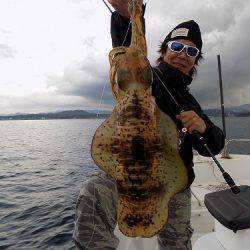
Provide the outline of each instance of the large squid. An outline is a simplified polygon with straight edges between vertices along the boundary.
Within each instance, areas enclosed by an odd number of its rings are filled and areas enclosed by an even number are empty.
[[[131,237],[152,237],[162,229],[167,222],[168,216],[168,205],[172,196],[184,188],[187,183],[187,172],[178,150],[178,136],[175,122],[158,108],[151,93],[152,71],[147,58],[147,48],[142,19],[143,13],[142,0],[130,0],[129,11],[131,15],[132,29],[132,39],[130,47],[116,47],[109,53],[110,69],[110,82],[116,100],[116,104],[110,117],[97,129],[93,138],[91,150],[92,156],[96,164],[110,176],[116,180],[118,192],[117,217],[119,228],[124,235]]]

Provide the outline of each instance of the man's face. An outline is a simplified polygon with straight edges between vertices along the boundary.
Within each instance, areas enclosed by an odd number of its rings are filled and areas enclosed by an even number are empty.
[[[175,52],[171,50],[167,47],[166,51],[163,55],[163,60],[167,63],[176,68],[185,74],[188,74],[195,64],[196,57],[191,57],[186,54],[186,48],[185,48],[180,52]],[[182,44],[190,45],[196,47],[194,43],[192,41],[185,39],[177,39],[174,41],[178,41],[184,43]]]

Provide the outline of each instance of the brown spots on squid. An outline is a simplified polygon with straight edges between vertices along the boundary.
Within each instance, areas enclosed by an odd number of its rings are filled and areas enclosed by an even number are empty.
[[[148,214],[143,216],[144,215],[138,214],[127,214],[125,218],[124,217],[124,221],[127,225],[127,226],[132,228],[135,227],[139,226],[139,225],[144,227],[148,227],[150,225],[154,224],[152,220],[152,218],[153,216]]]
[[[164,192],[165,190],[165,185],[163,184],[158,183],[152,186],[146,187],[145,188],[137,182],[135,185],[135,183],[131,185],[130,186],[125,183],[121,181],[117,181],[117,185],[118,191],[119,193],[126,196],[129,200],[136,201],[144,201],[150,199],[154,196],[160,197]]]

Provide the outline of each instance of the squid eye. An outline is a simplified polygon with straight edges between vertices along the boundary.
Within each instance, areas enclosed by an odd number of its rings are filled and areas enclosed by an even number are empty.
[[[125,54],[125,51],[119,51],[117,52],[113,55],[112,60],[116,57],[120,55]]]

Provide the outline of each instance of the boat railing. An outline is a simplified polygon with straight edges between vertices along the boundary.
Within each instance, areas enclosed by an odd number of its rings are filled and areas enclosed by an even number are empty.
[[[229,153],[228,146],[230,143],[235,142],[250,142],[250,139],[228,139],[230,140],[226,140],[225,145],[223,149],[221,154],[221,158],[225,158],[229,159],[231,158]]]

